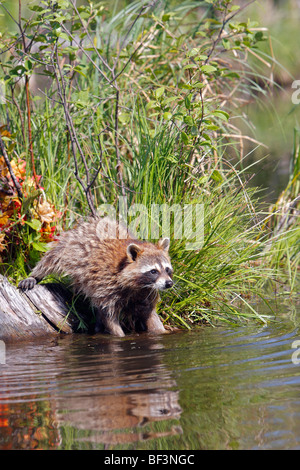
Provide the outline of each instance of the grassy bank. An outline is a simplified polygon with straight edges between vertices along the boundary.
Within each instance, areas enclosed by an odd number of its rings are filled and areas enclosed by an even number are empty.
[[[250,304],[254,295],[267,299],[266,287],[271,282],[283,292],[292,292],[295,288],[299,252],[295,244],[300,232],[295,217],[299,180],[299,151],[297,134],[289,186],[271,212],[257,209],[258,194],[248,184],[253,167],[249,167],[246,156],[241,156],[239,142],[245,138],[236,126],[236,111],[245,99],[255,99],[260,85],[251,93],[256,72],[250,68],[247,59],[250,50],[259,55],[259,44],[264,41],[264,33],[255,23],[239,21],[239,7],[232,2],[174,2],[171,11],[168,2],[134,2],[118,12],[101,4],[76,7],[72,1],[32,3],[27,20],[15,18],[16,33],[4,34],[1,40],[1,71],[5,97],[1,106],[1,124],[2,156],[0,160],[1,181],[0,246],[2,261],[1,270],[15,282],[26,275],[59,232],[70,228],[79,217],[95,211],[103,204],[117,205],[120,196],[126,197],[128,205],[141,204],[149,210],[155,204],[204,206],[203,245],[193,250],[186,250],[187,237],[176,238],[176,220],[171,218],[171,254],[175,270],[176,289],[164,296],[159,311],[167,323],[188,328],[205,321],[213,324],[220,320],[234,322],[249,318],[266,321]],[[137,222],[137,214],[132,213],[129,222]],[[11,14],[3,4],[4,14]]]

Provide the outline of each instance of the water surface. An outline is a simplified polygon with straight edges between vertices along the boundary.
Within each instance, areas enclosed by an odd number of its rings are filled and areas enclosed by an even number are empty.
[[[0,449],[161,449],[165,450],[226,449],[300,449],[300,366],[294,341],[300,340],[300,334],[297,317],[281,319],[266,326],[256,325],[228,328],[220,327],[216,328],[206,327],[190,332],[178,332],[157,337],[145,334],[129,336],[119,339],[101,335],[77,335],[6,345],[6,363],[0,365]]]

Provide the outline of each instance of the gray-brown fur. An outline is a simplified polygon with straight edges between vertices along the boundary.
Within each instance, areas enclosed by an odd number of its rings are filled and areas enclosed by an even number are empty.
[[[90,299],[97,312],[96,331],[105,331],[117,336],[123,336],[124,332],[120,325],[120,313],[126,315],[131,321],[137,331],[144,330],[151,332],[165,332],[164,327],[156,312],[156,305],[159,299],[158,290],[163,290],[173,285],[170,259],[168,253],[169,239],[162,240],[156,245],[148,242],[140,241],[130,235],[124,227],[107,218],[90,220],[81,223],[75,228],[63,233],[32,271],[30,277],[20,282],[19,287],[23,289],[30,289],[46,276],[53,273],[70,275],[75,292],[83,294]]]

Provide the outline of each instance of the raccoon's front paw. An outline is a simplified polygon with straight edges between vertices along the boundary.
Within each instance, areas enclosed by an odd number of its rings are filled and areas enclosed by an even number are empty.
[[[33,288],[37,283],[37,280],[33,277],[29,277],[19,282],[18,287],[19,289],[24,290],[29,290]]]

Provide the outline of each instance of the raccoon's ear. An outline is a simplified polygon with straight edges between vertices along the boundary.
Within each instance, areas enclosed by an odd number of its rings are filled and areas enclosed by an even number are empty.
[[[142,248],[137,245],[133,243],[132,243],[128,245],[127,250],[127,256],[133,261],[135,261],[137,257],[140,253],[142,250],[140,249]]]
[[[168,238],[164,238],[158,242],[158,247],[163,250],[167,252],[168,252],[170,244],[170,239]]]

